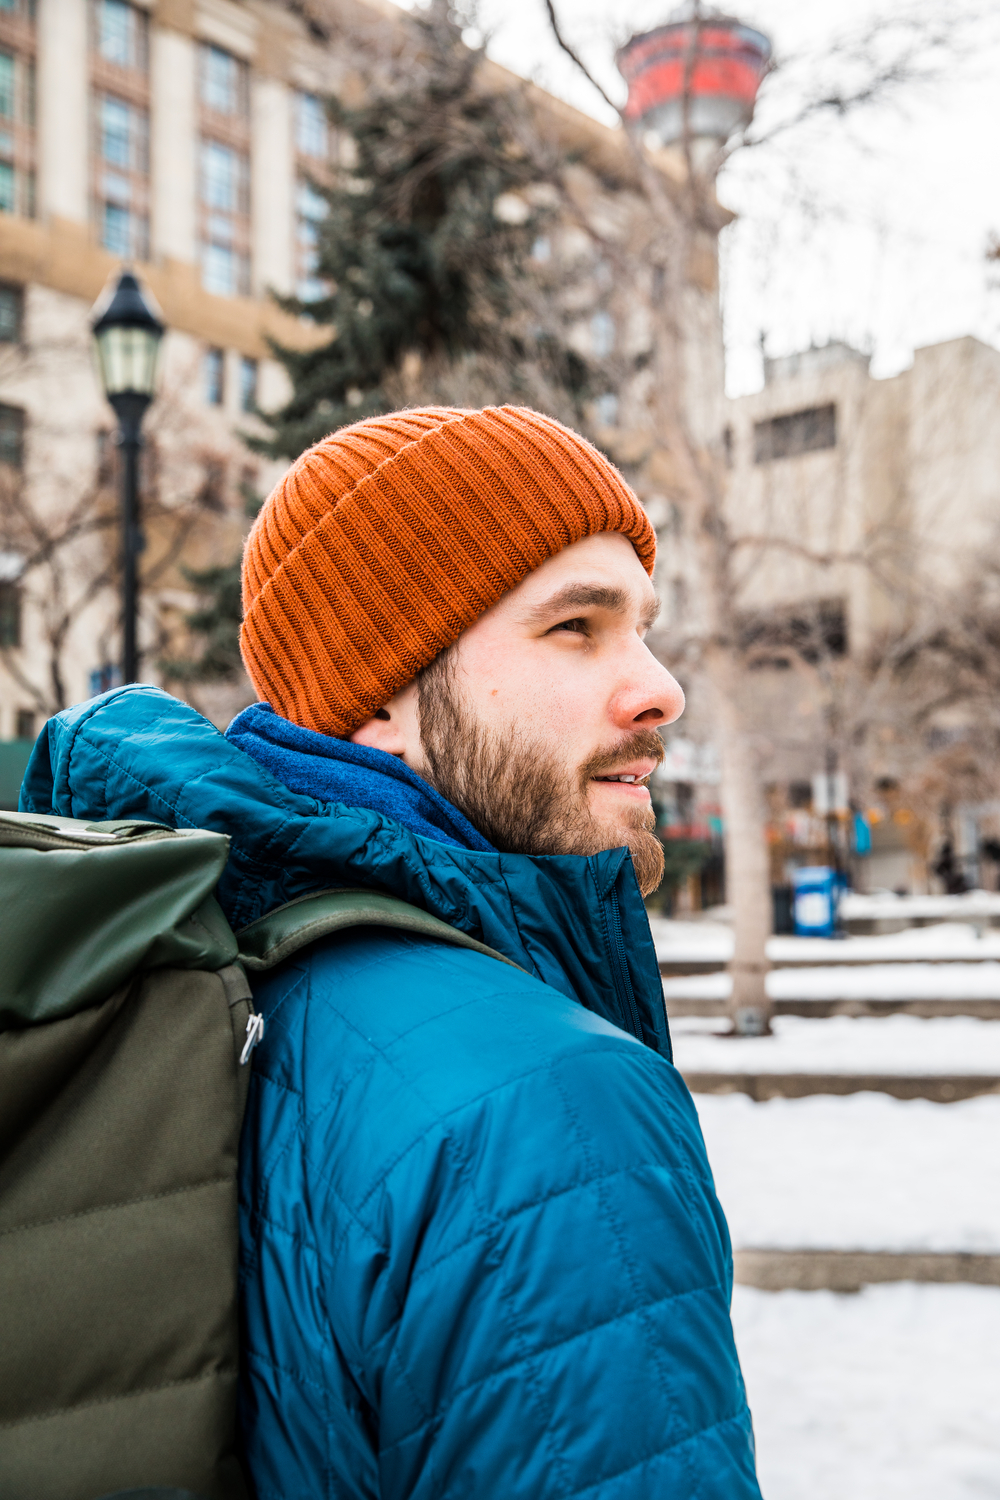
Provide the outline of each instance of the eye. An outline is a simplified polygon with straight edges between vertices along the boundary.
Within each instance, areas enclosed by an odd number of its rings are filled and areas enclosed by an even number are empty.
[[[584,619],[580,617],[561,622],[552,627],[552,631],[564,631],[583,634],[588,633],[588,622]]]

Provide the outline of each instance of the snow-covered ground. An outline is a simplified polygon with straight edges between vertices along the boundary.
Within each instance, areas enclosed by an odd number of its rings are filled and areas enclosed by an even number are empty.
[[[734,1288],[733,1316],[756,1432],[763,1500],[1000,1500],[1000,1288],[898,1283],[869,1286],[857,1295]],[[946,1105],[861,1093],[754,1102],[740,1094],[695,1096],[719,1195],[736,1248],[1000,1253],[1000,1094]],[[773,1037],[733,1040],[717,1034],[726,1022],[688,1017],[672,1021],[676,1059],[685,1071],[804,1071],[864,1074],[1000,1074],[1000,1023],[955,1016],[928,1020],[899,1016],[882,1019],[778,1017]],[[820,995],[845,994],[843,971],[836,990],[823,972],[787,977],[815,981]],[[907,970],[906,995],[918,995],[926,984],[921,964]],[[711,977],[675,981],[687,994],[720,980]],[[937,928],[899,935],[912,940],[943,932]],[[968,975],[959,993],[983,994]],[[995,986],[997,964],[982,965]],[[887,946],[898,937],[860,941]]]
[[[989,960],[977,963],[890,963],[820,968],[771,970],[766,977],[767,992],[772,999],[804,1000],[873,999],[952,999],[958,1001],[977,999],[1000,999],[1000,962]],[[731,977],[725,973],[671,977],[663,980],[664,997],[709,999],[725,1001],[731,993]]]
[[[944,1105],[922,1100],[902,1101],[872,1092],[845,1097],[817,1096],[755,1103],[743,1095],[695,1096],[718,1193],[736,1248],[1000,1252],[1000,1096],[990,1096]]]
[[[912,922],[932,920],[962,921],[1000,916],[1000,893],[975,890],[959,895],[913,895],[899,896],[891,892],[864,894],[849,892],[842,897],[840,911],[845,920],[903,920]]]
[[[1000,1075],[1000,1023],[960,1016],[929,1019],[898,1015],[885,1018],[835,1017],[817,1020],[783,1015],[773,1020],[773,1035],[756,1038],[735,1038],[721,1033],[729,1024],[724,1018],[678,1017],[670,1022],[675,1064],[684,1072],[887,1074],[900,1075]]]
[[[952,921],[881,936],[829,940],[819,938],[771,937],[766,951],[772,961],[827,964],[900,962],[906,960],[946,960],[952,962],[980,962],[987,959],[1000,960],[1000,931],[979,928],[967,922]],[[662,962],[729,961],[733,944],[732,928],[720,922],[687,922],[655,917],[649,920],[658,958]]]
[[[759,1477],[765,1500],[998,1500],[1000,1487],[1000,1289],[974,1286],[919,1286],[905,1283],[868,1287],[855,1297],[823,1292],[767,1293],[744,1287],[735,1288],[733,1316],[756,1432]]]

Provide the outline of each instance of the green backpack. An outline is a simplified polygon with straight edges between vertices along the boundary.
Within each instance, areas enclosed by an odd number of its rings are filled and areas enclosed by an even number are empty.
[[[253,1048],[264,1032],[245,973],[270,968],[315,939],[346,927],[372,924],[402,928],[508,960],[427,913],[372,891],[330,891],[291,902],[235,936],[212,893],[228,858],[228,838],[205,830],[179,832],[146,822],[88,823],[56,817],[0,813],[0,1495],[5,1500],[91,1500],[140,1487],[171,1486],[214,1500],[243,1500],[247,1492],[236,1450],[238,1145]]]

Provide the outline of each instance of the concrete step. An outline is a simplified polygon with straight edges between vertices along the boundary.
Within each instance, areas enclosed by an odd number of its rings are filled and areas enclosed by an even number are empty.
[[[875,968],[891,965],[930,965],[935,966],[996,961],[998,956],[990,951],[982,957],[963,951],[944,954],[896,953],[888,952],[875,956],[855,956],[834,944],[832,952],[814,957],[772,959],[768,965],[771,970],[849,969],[858,967]],[[659,960],[659,970],[663,977],[682,977],[726,972],[729,962],[728,958],[664,958]]]
[[[759,1248],[734,1251],[735,1279],[737,1283],[769,1291],[787,1290],[857,1292],[864,1285],[879,1282],[906,1281],[946,1283],[967,1283],[1000,1286],[1000,1254],[917,1252],[855,1251],[823,1249],[787,1250]]]
[[[944,1016],[970,1016],[986,1020],[1000,1020],[1000,999],[900,998],[864,998],[850,998],[798,999],[777,999],[772,1002],[773,1014],[825,1019],[834,1016],[863,1017],[883,1017],[896,1014],[906,1014],[926,1019]],[[723,1017],[729,1013],[725,999],[667,995],[665,1002],[669,1017]]]
[[[861,1092],[878,1092],[903,1100],[924,1099],[939,1103],[950,1103],[983,1095],[1000,1094],[1000,1078],[992,1075],[882,1075],[760,1072],[756,1073],[684,1071],[683,1075],[692,1094],[718,1094],[743,1093],[758,1102],[776,1098],[802,1098],[814,1095],[848,1095]]]

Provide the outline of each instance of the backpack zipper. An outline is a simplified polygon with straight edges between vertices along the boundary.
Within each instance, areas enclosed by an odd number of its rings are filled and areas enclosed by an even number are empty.
[[[638,1010],[629,974],[621,921],[616,879],[612,885],[605,902],[606,923],[612,960],[612,970],[617,997],[622,1008],[628,1029],[640,1041],[644,1041]]]
[[[254,1049],[263,1039],[265,1031],[265,1021],[263,1016],[253,1008],[253,1000],[250,1000],[250,1012],[246,1025],[246,1040],[239,1059],[240,1066],[246,1066]]]

